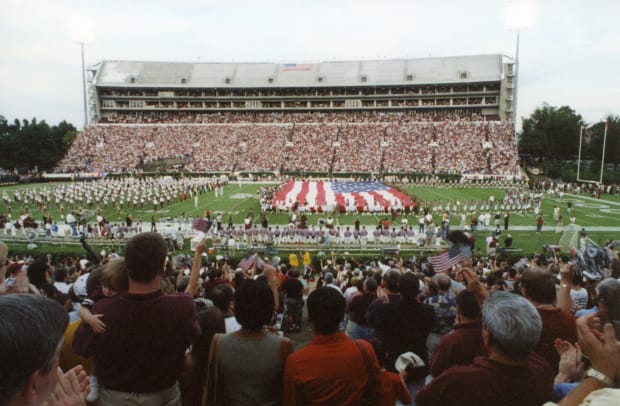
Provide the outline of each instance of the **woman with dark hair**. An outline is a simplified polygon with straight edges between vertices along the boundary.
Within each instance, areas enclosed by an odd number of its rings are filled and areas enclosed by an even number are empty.
[[[222,313],[217,307],[212,307],[198,313],[198,319],[201,329],[201,335],[194,338],[190,351],[185,356],[185,364],[183,376],[181,380],[181,392],[183,404],[188,405],[198,405],[202,402],[204,384],[207,374],[207,364],[205,361],[208,357],[211,344],[213,338],[216,333],[225,333],[225,325]]]
[[[216,335],[212,341],[208,364],[207,383],[203,403],[209,404],[216,400],[228,405],[248,405],[252,404],[269,405],[281,405],[281,391],[284,362],[293,349],[292,343],[286,338],[267,332],[264,327],[273,317],[274,301],[272,290],[265,282],[258,280],[246,280],[236,289],[234,297],[236,319],[242,327],[239,331],[225,335]]]

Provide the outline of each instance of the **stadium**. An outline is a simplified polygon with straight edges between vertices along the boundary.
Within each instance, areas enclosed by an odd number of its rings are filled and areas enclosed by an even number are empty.
[[[568,314],[571,299],[566,289],[556,305],[527,296],[516,278],[536,269],[549,275],[545,287],[556,293],[555,281],[564,289],[579,279],[596,281],[618,270],[616,249],[620,202],[610,196],[589,197],[578,184],[530,179],[520,165],[514,126],[515,64],[498,54],[437,58],[284,64],[276,63],[201,63],[104,61],[88,68],[88,122],[54,170],[1,186],[0,236],[12,249],[11,273],[0,285],[0,293],[20,293],[16,274],[28,281],[32,269],[42,269],[56,279],[75,280],[68,289],[75,296],[83,279],[83,292],[75,304],[89,295],[90,279],[122,299],[104,298],[99,303],[141,302],[145,317],[136,317],[132,307],[104,314],[102,335],[126,336],[110,353],[125,349],[118,371],[125,371],[127,358],[142,366],[134,372],[141,404],[159,404],[162,395],[177,397],[171,404],[204,404],[214,391],[211,372],[187,369],[198,377],[196,387],[176,370],[152,369],[174,378],[169,389],[159,382],[140,387],[154,373],[142,367],[152,358],[175,358],[169,348],[178,346],[183,357],[206,350],[195,363],[214,365],[218,344],[180,343],[180,323],[169,329],[175,337],[164,344],[153,340],[165,319],[182,320],[181,307],[153,310],[156,302],[185,296],[192,314],[204,316],[215,308],[223,332],[254,337],[272,336],[289,344],[284,375],[271,392],[275,404],[295,404],[288,363],[315,343],[310,334],[367,340],[385,333],[385,353],[380,363],[389,369],[408,357],[423,364],[394,375],[404,402],[429,399],[432,381],[424,386],[424,375],[436,373],[443,337],[471,323],[473,341],[456,343],[476,355],[482,354],[480,302],[503,300],[502,318],[529,310],[524,319],[532,320],[546,306]],[[67,333],[74,346],[65,343],[58,363],[65,371],[74,366],[76,354],[86,355],[100,316],[89,312],[77,314]],[[116,405],[126,390],[107,389],[114,378],[100,371],[107,366],[95,352],[96,371],[91,370],[89,401]],[[548,399],[552,364],[558,364],[559,355],[545,353],[541,370],[550,377],[530,398]],[[527,358],[510,358],[511,382],[532,375],[524,366],[530,353],[541,351],[528,341]],[[106,285],[115,266],[123,266],[119,277],[129,285],[123,289]],[[465,320],[456,302],[468,294],[475,314]],[[157,275],[148,282],[133,278],[130,263]],[[75,302],[53,285],[45,294],[65,304]],[[312,302],[312,295],[335,294],[339,305]],[[203,319],[199,330],[212,341],[216,322]],[[262,289],[262,299],[245,304],[244,289]],[[115,330],[113,317],[126,312],[131,322]],[[520,327],[510,320],[498,330],[515,335]],[[220,362],[245,372],[246,359]],[[399,316],[393,320],[382,310],[395,303]],[[356,375],[345,371],[343,389],[353,385]],[[406,328],[416,332],[402,346],[393,339],[408,335]],[[540,316],[537,327],[518,336],[540,336]],[[382,404],[393,404],[394,394],[381,393]],[[489,294],[495,290],[520,291],[525,295]],[[153,343],[162,354],[139,353]],[[326,306],[321,318],[310,317],[318,306]],[[571,254],[574,268],[559,266]],[[331,326],[327,333],[317,329],[322,323]],[[354,390],[351,399],[360,398],[362,390]],[[355,302],[365,310],[356,315]],[[321,362],[320,377],[328,370]],[[308,292],[307,313],[302,309]],[[131,292],[148,286],[149,292]],[[85,398],[86,382],[79,395]],[[161,262],[147,258],[161,255]]]
[[[59,241],[62,246],[78,244],[65,216],[72,211],[86,227],[81,232],[96,244],[119,242],[148,227],[149,220],[172,241],[180,229],[187,239],[195,235],[190,222],[209,211],[229,225],[212,229],[213,245],[225,251],[229,238],[236,238],[238,250],[278,245],[283,253],[303,247],[316,252],[339,250],[346,252],[431,252],[444,249],[448,229],[471,231],[483,227],[485,239],[496,231],[488,218],[510,212],[519,247],[507,251],[538,251],[543,243],[527,236],[535,219],[534,207],[547,212],[554,205],[566,205],[567,185],[553,186],[560,198],[554,201],[526,191],[528,177],[520,168],[515,137],[513,102],[517,80],[514,60],[499,54],[432,58],[304,63],[196,63],[119,61],[105,60],[88,68],[88,122],[54,171],[40,175],[46,181],[82,181],[49,187],[11,189],[3,192],[4,211],[19,210],[31,217],[48,216],[39,229],[27,232],[4,216],[5,234],[21,242],[47,245]],[[554,242],[566,249],[576,246],[577,225]],[[46,240],[45,225],[58,217],[58,223]],[[437,240],[428,241],[426,232],[431,224],[437,231]],[[580,218],[579,226],[599,226],[599,222]],[[129,214],[140,220],[135,225],[125,220]],[[248,218],[258,230],[246,230]],[[434,218],[419,220],[430,212]],[[369,234],[362,244],[361,233]]]
[[[152,169],[180,169],[185,172],[303,174],[326,176],[357,173],[382,177],[393,174],[454,174],[520,178],[514,129],[511,123],[514,82],[513,64],[499,54],[460,57],[375,61],[328,62],[312,64],[280,64],[172,63],[105,61],[90,68],[89,107],[91,125],[83,131],[58,169],[62,172],[90,171],[102,167],[109,173]],[[109,148],[122,147],[126,154],[110,159]],[[470,147],[466,154],[461,153],[464,141]]]

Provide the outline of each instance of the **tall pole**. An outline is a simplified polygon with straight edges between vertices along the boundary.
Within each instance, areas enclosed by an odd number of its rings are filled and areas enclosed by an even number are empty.
[[[577,176],[577,181],[581,180],[580,179],[580,167],[581,161],[582,143],[582,139],[584,126],[582,125],[581,124],[580,129],[579,145],[578,156]]]
[[[84,127],[88,126],[87,105],[86,87],[85,78],[85,70],[84,47],[84,43],[85,42],[81,41],[79,42],[81,49],[81,57],[82,69],[81,73],[82,73],[83,95],[83,101],[84,121]]]
[[[516,44],[515,65],[514,85],[513,98],[513,103],[512,120],[515,127],[515,133],[516,131],[517,104],[518,87],[519,69],[520,62],[519,59],[520,37],[520,32],[517,28]]]
[[[608,123],[606,120],[605,125],[604,135],[603,144],[602,154],[601,171],[600,173],[599,188],[602,184],[603,174],[604,170],[605,154],[606,140],[608,128]]]

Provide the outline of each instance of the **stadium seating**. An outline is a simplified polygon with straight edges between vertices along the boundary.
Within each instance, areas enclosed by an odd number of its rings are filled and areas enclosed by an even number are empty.
[[[277,113],[259,114],[241,113],[237,115],[223,114],[209,116],[218,124],[174,124],[174,119],[169,120],[172,124],[99,124],[88,127],[80,133],[66,157],[56,170],[62,172],[91,171],[95,168],[104,168],[108,173],[139,169],[146,163],[172,159],[183,162],[186,170],[199,172],[264,171],[283,171],[336,173],[349,172],[482,174],[515,175],[519,173],[517,150],[513,137],[512,123],[499,121],[479,121],[478,117],[429,114],[364,113],[284,114]]]

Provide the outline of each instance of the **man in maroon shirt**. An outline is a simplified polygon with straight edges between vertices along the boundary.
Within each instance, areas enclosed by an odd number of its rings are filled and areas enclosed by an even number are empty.
[[[555,278],[552,273],[545,269],[541,268],[532,268],[523,272],[521,279],[521,294],[535,306],[542,320],[542,330],[540,338],[534,350],[549,363],[557,374],[560,357],[555,349],[554,342],[557,338],[574,344],[577,340],[576,324],[574,316],[567,312],[555,307],[556,293]]]
[[[181,405],[178,381],[183,367],[185,350],[189,347],[194,337],[201,333],[192,296],[184,293],[165,295],[161,289],[161,277],[164,271],[167,246],[163,238],[158,233],[140,233],[126,243],[125,260],[129,282],[129,292],[115,297],[103,299],[93,305],[92,314],[101,314],[107,328],[103,334],[96,334],[86,323],[82,323],[75,333],[73,347],[76,353],[86,356],[94,356],[98,381],[102,387],[99,401],[99,405],[138,404],[156,404]]]
[[[485,302],[483,310],[483,341],[488,351],[488,356],[477,357],[472,365],[451,367],[418,391],[415,400],[417,406],[434,405],[450,406],[455,405],[470,405],[539,406],[550,400],[552,396],[554,374],[547,362],[532,351],[538,340],[542,326],[541,319],[533,305],[520,296],[507,292],[495,292]]]
[[[377,280],[370,276],[364,281],[363,294],[354,296],[348,305],[347,310],[349,317],[349,322],[354,323],[353,331],[351,337],[355,339],[364,339],[369,340],[374,334],[374,329],[369,326],[365,316],[369,306],[377,297],[376,293],[377,287]]]
[[[467,290],[463,290],[456,296],[457,323],[451,332],[442,336],[438,346],[432,354],[430,366],[430,372],[433,377],[437,377],[447,369],[456,365],[468,365],[473,363],[474,358],[483,354],[481,311],[480,307],[473,293]]]

